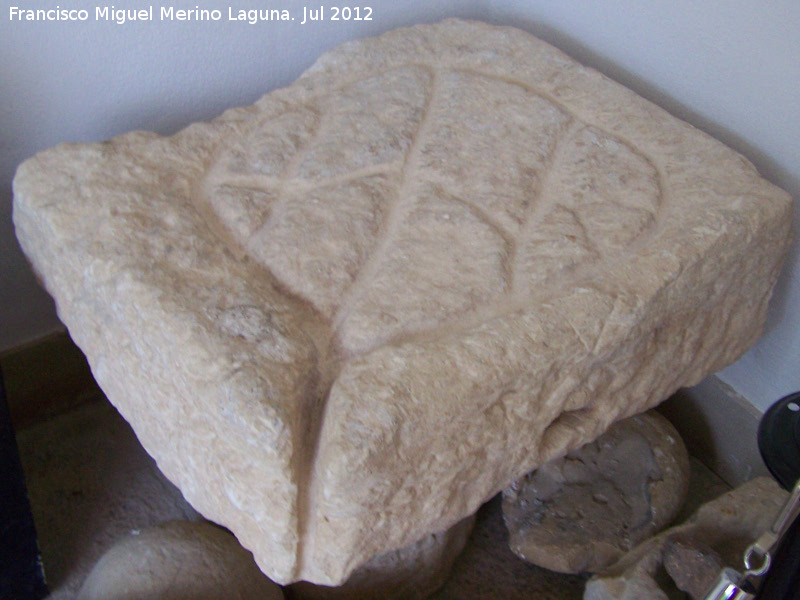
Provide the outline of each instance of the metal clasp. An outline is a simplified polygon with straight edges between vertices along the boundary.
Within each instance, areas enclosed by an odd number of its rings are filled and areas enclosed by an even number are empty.
[[[770,569],[773,554],[780,544],[781,540],[800,514],[800,480],[797,481],[789,497],[772,526],[747,549],[744,555],[744,565],[746,569],[743,574],[731,568],[725,568],[709,591],[704,595],[704,600],[750,600],[756,597],[756,580],[765,575]]]
[[[767,573],[771,565],[773,555],[786,533],[800,513],[800,480],[798,480],[793,489],[788,500],[784,505],[771,528],[746,550],[744,557],[744,564],[747,570],[744,574],[745,577],[760,577]]]

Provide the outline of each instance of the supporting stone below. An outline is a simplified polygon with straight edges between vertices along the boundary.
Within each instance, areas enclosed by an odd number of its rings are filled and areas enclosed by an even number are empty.
[[[513,484],[504,491],[504,517],[510,533],[510,547],[515,554],[532,563],[562,573],[595,573],[614,563],[635,546],[649,538],[671,522],[683,505],[689,487],[690,467],[687,451],[677,431],[663,416],[652,411],[616,423],[595,441],[543,466]]]

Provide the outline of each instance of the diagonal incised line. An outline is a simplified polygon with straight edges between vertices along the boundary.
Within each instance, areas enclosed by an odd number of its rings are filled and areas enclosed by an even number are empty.
[[[563,131],[558,137],[545,170],[545,176],[541,184],[521,227],[517,241],[517,248],[511,268],[514,284],[513,295],[529,295],[530,291],[526,283],[519,278],[520,262],[524,254],[522,250],[526,244],[531,231],[535,229],[549,213],[555,204],[552,191],[554,179],[564,155],[566,146],[576,132],[586,125],[572,116]]]
[[[328,368],[323,368],[317,387],[317,398],[309,398],[309,402],[318,402],[313,411],[314,415],[306,424],[305,452],[299,460],[297,517],[298,521],[298,542],[295,558],[295,575],[302,573],[306,567],[314,563],[315,542],[318,514],[317,506],[322,484],[316,470],[322,433],[327,415],[330,390],[337,374],[341,368],[341,357],[336,356],[336,343],[329,343],[326,347]],[[396,229],[407,209],[402,205],[402,188],[393,201],[382,227],[383,237],[379,246],[370,257],[381,253],[390,245]],[[435,93],[435,77],[432,77],[432,90],[428,98],[420,125],[400,170],[404,177],[408,177],[408,170],[412,169],[422,130],[428,117]],[[356,174],[363,176],[390,171],[398,168],[393,162],[358,170],[342,177],[342,181],[356,179]],[[363,267],[359,274],[361,285],[366,285],[377,269],[378,259],[374,259],[365,274]],[[283,190],[288,185],[302,158],[298,157],[283,175]],[[355,297],[351,286],[349,298]]]
[[[318,116],[310,138],[292,157],[279,176],[273,180],[278,184],[275,188],[276,194],[276,199],[269,218],[256,235],[270,226],[271,222],[278,221],[278,215],[282,216],[285,212],[287,202],[286,193],[290,181],[295,177],[300,165],[314,146],[324,125],[325,115],[315,110],[313,112]]]
[[[379,240],[372,250],[350,287],[343,296],[339,309],[333,319],[333,326],[337,338],[339,330],[351,312],[353,304],[361,295],[375,276],[385,256],[392,245],[406,217],[415,206],[415,201],[406,197],[409,189],[409,182],[414,180],[418,168],[421,150],[426,134],[430,127],[431,115],[441,92],[441,78],[437,71],[431,70],[430,90],[420,122],[401,168],[401,183],[389,207],[379,234]]]

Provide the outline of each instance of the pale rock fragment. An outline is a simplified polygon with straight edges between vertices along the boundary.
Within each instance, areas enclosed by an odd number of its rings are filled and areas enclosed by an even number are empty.
[[[134,532],[115,543],[102,557],[89,574],[77,596],[77,600],[214,600],[283,600],[284,596],[280,587],[265,576],[259,569],[250,552],[242,548],[232,534],[213,524],[205,522],[172,521]]]
[[[742,571],[744,551],[771,526],[789,495],[771,478],[762,477],[754,479],[731,491],[701,506],[688,521],[664,531],[633,549],[619,561],[587,582],[583,600],[668,600],[675,597],[680,588],[696,598],[713,584],[720,572],[713,572],[714,562]],[[681,557],[700,561],[704,564],[681,565],[676,563]],[[676,577],[676,582],[665,576],[665,571]],[[684,551],[694,547],[695,553]]]
[[[529,562],[554,571],[577,574],[598,572],[621,558],[625,553],[669,524],[683,505],[688,490],[690,470],[688,454],[678,432],[665,418],[652,410],[614,424],[596,440],[545,465],[515,482],[503,491],[504,520],[510,533],[509,545],[514,553]]]
[[[65,145],[43,152],[20,166],[14,184],[14,219],[20,243],[57,305],[60,317],[87,356],[98,382],[165,473],[204,516],[231,529],[271,579],[337,585],[370,559],[451,527],[522,474],[595,438],[616,421],[651,408],[680,386],[691,384],[737,359],[760,335],[768,300],[789,242],[791,198],[764,180],[744,158],[664,111],[521,30],[450,19],[348,43],[324,56],[291,86],[167,138],[138,131],[99,144]]]

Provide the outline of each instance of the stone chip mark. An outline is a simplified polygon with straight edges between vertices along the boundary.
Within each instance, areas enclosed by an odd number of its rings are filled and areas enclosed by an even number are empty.
[[[284,327],[273,313],[265,312],[261,307],[250,305],[238,305],[223,309],[217,309],[210,311],[209,317],[214,319],[222,330],[234,337],[256,345],[257,350],[266,358],[275,362],[289,364],[295,362],[304,357],[294,341],[283,331]]]

